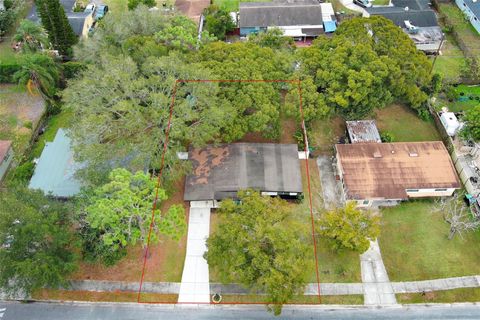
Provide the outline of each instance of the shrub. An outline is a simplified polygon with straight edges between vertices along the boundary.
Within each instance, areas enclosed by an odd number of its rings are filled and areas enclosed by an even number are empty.
[[[27,121],[22,125],[26,128],[31,129],[33,128],[33,125],[31,121]]]
[[[62,65],[63,69],[63,77],[66,79],[71,79],[79,75],[82,71],[86,69],[86,65],[84,63],[75,61],[70,61],[68,62],[67,62]]]
[[[13,74],[19,70],[20,69],[20,65],[16,63],[2,63],[4,64],[0,64],[0,83],[14,83]]]
[[[385,131],[380,134],[381,140],[383,142],[385,142],[390,143],[395,141],[394,136],[389,132]]]

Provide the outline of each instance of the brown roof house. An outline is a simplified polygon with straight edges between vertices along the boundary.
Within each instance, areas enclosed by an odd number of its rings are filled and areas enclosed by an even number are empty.
[[[4,140],[0,140],[0,181],[3,181],[2,180],[6,174],[9,167],[13,159],[13,155],[12,142],[10,141]]]
[[[442,142],[436,141],[432,142],[379,143],[336,144],[337,170],[343,185],[345,199],[357,201],[358,207],[368,207],[374,205],[392,205],[404,200],[412,198],[451,196],[456,189],[460,188],[460,183],[455,169],[449,154]]]
[[[188,158],[192,164],[192,173],[187,176],[185,186],[184,201],[204,201],[221,200],[227,198],[236,198],[238,191],[251,188],[259,191],[265,195],[288,197],[296,198],[302,194],[302,184],[300,166],[298,155],[298,146],[294,144],[250,143],[234,143],[189,150]]]

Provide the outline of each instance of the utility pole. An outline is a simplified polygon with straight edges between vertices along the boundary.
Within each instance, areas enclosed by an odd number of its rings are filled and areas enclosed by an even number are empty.
[[[434,66],[436,62],[438,56],[440,52],[440,50],[443,44],[445,37],[444,33],[442,33],[442,37],[439,45],[436,51],[436,52],[432,65],[430,72],[430,74],[433,72]]]

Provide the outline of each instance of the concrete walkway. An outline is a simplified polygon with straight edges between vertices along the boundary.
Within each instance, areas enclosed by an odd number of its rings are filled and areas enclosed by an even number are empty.
[[[371,241],[369,249],[360,256],[362,281],[364,285],[364,305],[393,305],[397,304],[393,287],[389,280],[381,255],[378,243],[377,241]]]
[[[179,293],[178,302],[189,303],[194,303],[201,302],[206,303],[210,302],[209,271],[207,261],[202,257],[206,251],[206,245],[205,240],[209,237],[210,223],[210,208],[206,207],[190,207],[187,242],[186,256]]]
[[[320,176],[321,185],[323,194],[324,205],[327,210],[332,209],[341,205],[341,193],[338,182],[335,180],[335,176],[331,157],[327,156],[319,156],[317,159],[317,164]]]
[[[448,290],[462,288],[476,288],[480,287],[480,275],[467,276],[418,281],[400,282],[390,282],[394,293],[417,293],[442,290]],[[110,292],[118,291],[137,292],[139,287],[139,282],[108,281],[90,280],[72,280],[69,287],[64,290],[68,290]],[[365,283],[320,283],[321,295],[365,294]],[[148,293],[171,294],[179,294],[181,283],[171,282],[143,282],[142,291]],[[216,292],[226,294],[246,294],[250,291],[237,284],[228,284],[210,283],[210,292]],[[305,295],[318,295],[317,283],[311,283],[306,286]]]

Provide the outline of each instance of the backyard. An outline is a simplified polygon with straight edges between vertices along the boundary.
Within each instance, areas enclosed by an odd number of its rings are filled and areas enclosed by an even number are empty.
[[[13,141],[14,150],[17,155],[22,155],[28,147],[33,131],[37,126],[41,118],[45,111],[45,103],[43,99],[40,95],[32,95],[28,93],[24,87],[7,84],[0,84],[0,139]]]
[[[221,8],[229,12],[235,12],[239,10],[239,3],[242,2],[252,2],[252,0],[213,0],[213,3],[217,5]],[[271,0],[257,0],[254,2],[269,2],[273,0]]]
[[[456,235],[452,240],[448,240],[449,226],[443,219],[442,213],[431,211],[434,207],[434,202],[423,200],[425,201],[412,201],[401,204],[395,207],[382,209],[382,223],[379,241],[383,259],[391,281],[408,281],[472,275],[478,274],[480,270],[480,248],[478,244],[480,240],[480,231],[466,233],[462,236]]]
[[[460,78],[466,66],[466,61],[465,57],[463,53],[456,43],[452,35],[446,33],[446,38],[442,46],[441,55],[438,55],[436,58],[433,71],[442,75],[444,80],[449,83],[456,83],[460,81]]]
[[[431,141],[442,140],[432,120],[426,121],[419,118],[415,112],[405,106],[397,104],[393,104],[385,108],[377,110],[375,118],[376,118],[377,126],[380,133],[387,132],[393,136],[395,142],[406,142]]]
[[[453,3],[439,3],[439,10],[442,16],[444,16],[445,20],[447,26],[451,26],[455,32],[457,32],[458,36],[468,49],[472,55],[476,56],[480,55],[480,36],[470,23],[469,21],[465,19],[464,15],[458,7]]]
[[[450,90],[454,91],[457,97],[455,100],[452,98],[448,99],[446,93],[441,93],[437,98],[434,105],[435,109],[439,111],[445,108],[452,112],[461,112],[466,111],[470,109],[475,106],[480,104],[480,86],[471,86],[462,84],[452,86]]]

